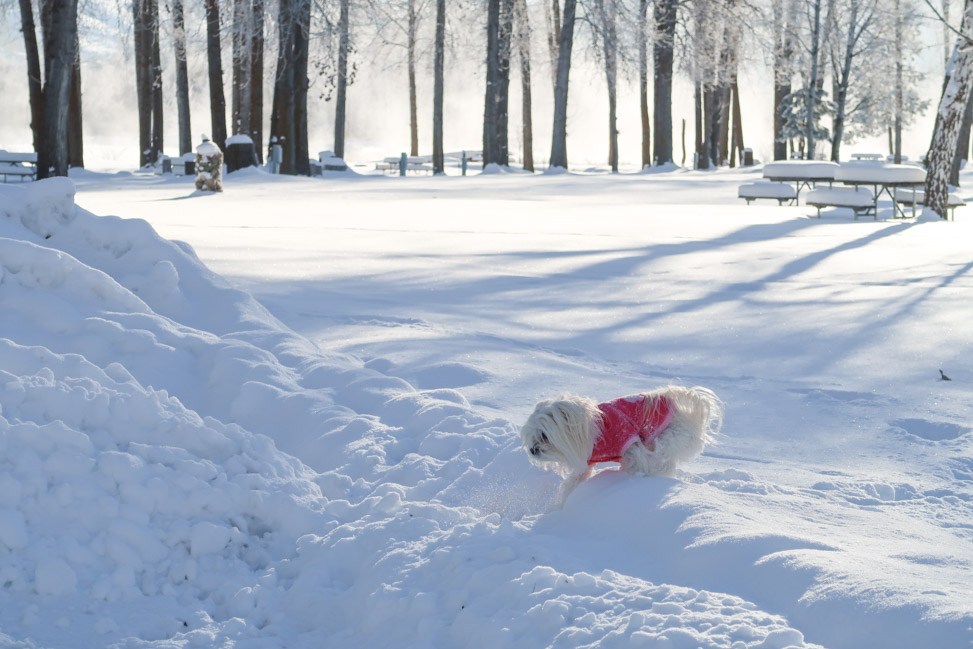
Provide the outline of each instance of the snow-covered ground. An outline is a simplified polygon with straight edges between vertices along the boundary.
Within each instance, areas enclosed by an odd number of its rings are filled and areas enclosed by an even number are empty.
[[[854,219],[847,213],[763,204],[744,206],[735,188],[759,172],[556,175],[489,174],[465,178],[281,178],[251,171],[228,175],[223,195],[196,194],[189,179],[94,173],[0,189],[0,647],[542,647],[765,648],[970,647],[973,642],[973,217],[960,210],[955,223]],[[709,386],[727,403],[722,439],[674,480],[626,476],[607,469],[579,487],[559,511],[552,503],[558,479],[529,465],[516,434],[536,400],[571,391],[604,400],[671,382]]]

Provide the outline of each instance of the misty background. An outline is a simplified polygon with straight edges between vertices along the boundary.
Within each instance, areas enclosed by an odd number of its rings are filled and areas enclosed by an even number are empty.
[[[86,167],[94,169],[119,170],[137,168],[139,143],[130,5],[124,3],[87,1],[79,9]],[[409,150],[408,90],[404,48],[383,42],[361,14],[352,28],[354,83],[349,87],[345,158],[351,163],[366,163]],[[445,82],[445,151],[478,150],[482,147],[485,63],[485,10],[478,12],[475,0],[458,8],[450,19]],[[568,158],[572,170],[606,166],[608,155],[608,103],[604,74],[595,54],[590,30],[579,20],[571,74],[568,128]],[[16,2],[0,0],[0,150],[32,151],[25,56]],[[744,36],[739,73],[744,143],[761,162],[772,159],[773,87],[768,55],[754,36]],[[903,132],[903,154],[914,161],[928,149],[944,73],[944,35],[942,25],[929,16],[919,24],[921,49],[912,53],[922,79],[918,94],[930,104]],[[533,7],[531,51],[535,159],[538,169],[546,168],[551,144],[553,89],[544,15]],[[310,155],[333,148],[334,114],[326,76],[329,35],[319,31],[312,46],[308,103]],[[211,130],[206,70],[205,31],[202,4],[186,6],[193,142]],[[631,170],[639,169],[641,141],[637,70],[634,62],[622,68],[619,89],[619,150],[621,167]],[[424,38],[417,67],[420,154],[432,153],[432,65],[431,46],[432,10],[424,18]],[[683,161],[682,119],[686,121],[684,165],[692,166],[694,134],[693,115],[693,85],[685,72],[680,73],[678,57],[673,100],[674,162]],[[164,5],[162,58],[165,105],[165,154],[178,156],[173,47],[166,31],[170,18]],[[522,148],[519,68],[515,60],[511,67],[509,132],[513,166],[519,165]],[[265,72],[265,134],[269,121],[276,55],[273,21],[269,20]],[[889,153],[886,136],[844,142],[843,157],[855,152]],[[229,96],[231,78],[230,38],[223,37],[224,88]],[[224,24],[230,19],[223,9]]]

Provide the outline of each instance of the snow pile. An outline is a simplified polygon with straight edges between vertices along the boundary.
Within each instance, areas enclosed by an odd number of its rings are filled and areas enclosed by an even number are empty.
[[[548,507],[553,478],[528,469],[511,424],[478,415],[460,393],[451,389],[422,390],[347,356],[323,353],[276,321],[261,306],[205,269],[186,246],[161,240],[144,221],[92,216],[74,205],[72,182],[56,178],[23,187],[0,186],[0,563],[0,646],[150,646],[235,644],[246,647],[308,646],[344,638],[372,646],[489,646],[602,643],[607,646],[667,641],[670,647],[779,647],[802,644],[801,634],[740,598],[654,584],[607,570],[567,573],[543,564],[546,548],[519,519]]]
[[[328,187],[335,212],[376,209],[353,228],[320,220],[321,180],[242,175],[230,193],[182,202],[177,214],[256,266],[274,313],[323,313],[333,348],[364,349],[353,337],[376,335],[367,360],[324,350],[281,323],[256,301],[204,267],[188,245],[164,240],[143,220],[94,216],[74,205],[74,185],[58,178],[0,192],[0,647],[338,646],[399,647],[616,646],[757,648],[827,646],[959,646],[971,636],[967,575],[973,563],[968,521],[973,506],[967,400],[929,391],[936,415],[898,396],[905,384],[885,371],[891,394],[823,388],[799,367],[796,378],[746,376],[729,360],[755,356],[745,338],[721,337],[720,366],[705,378],[729,404],[734,433],[676,480],[633,478],[606,470],[580,486],[562,511],[552,507],[557,478],[530,467],[511,422],[491,415],[516,391],[545,393],[564,388],[512,370],[516,364],[468,362],[469,353],[490,348],[558,377],[577,375],[596,395],[658,381],[667,373],[640,361],[608,364],[611,380],[570,343],[520,345],[487,333],[451,335],[431,325],[426,305],[456,305],[460,289],[490,286],[460,306],[490,315],[490,300],[513,300],[526,324],[559,308],[609,311],[599,303],[636,273],[621,311],[641,302],[641,276],[659,271],[680,233],[657,214],[650,255],[639,248],[637,273],[605,249],[590,267],[574,236],[560,239],[537,229],[545,204],[536,199],[532,222],[513,212],[493,230],[461,233],[454,206],[403,234],[401,216],[359,183]],[[788,218],[727,233],[718,256],[679,269],[683,281],[652,285],[664,304],[722,307],[706,267],[726,268],[733,291],[751,290],[789,319],[775,281],[744,281],[762,232],[791,243],[784,256],[808,254],[798,225],[822,236],[821,222]],[[104,187],[112,202],[171,207],[131,187],[148,182],[184,196],[190,180],[91,175],[77,181]],[[214,215],[211,200],[257,204],[280,182],[290,191],[270,232],[260,207]],[[769,363],[794,350],[788,329],[748,316],[763,329]],[[935,248],[937,233],[917,228],[898,238],[868,234],[911,251]],[[690,331],[683,320],[654,332],[656,350],[687,358],[665,335]],[[502,174],[462,181],[462,190],[496,194],[507,180]],[[838,324],[882,303],[836,310],[822,297],[822,318]],[[569,195],[579,178],[538,176],[538,190]],[[318,264],[301,282],[285,279],[290,256]],[[686,187],[662,176],[638,174],[637,182],[659,180],[682,198]],[[286,250],[278,265],[248,238]],[[872,254],[871,250],[827,238],[824,248]],[[909,458],[907,471],[888,471],[893,452]],[[712,328],[712,314],[690,311],[693,325]],[[442,260],[468,267],[474,258],[491,267],[456,272]],[[822,355],[816,336],[802,335],[809,355]],[[642,184],[619,186],[618,196],[644,194]],[[715,200],[731,204],[738,177]],[[959,308],[939,301],[942,319]],[[422,240],[433,250],[406,256]],[[376,289],[394,291],[392,309]],[[426,273],[443,293],[432,297]],[[582,292],[574,262],[584,267]],[[368,257],[355,265],[341,255]]]

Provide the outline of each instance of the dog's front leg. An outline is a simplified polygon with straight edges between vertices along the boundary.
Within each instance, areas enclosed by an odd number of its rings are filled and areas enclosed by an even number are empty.
[[[557,502],[559,508],[563,508],[569,495],[580,483],[592,475],[592,469],[586,468],[585,470],[570,474],[564,479],[559,490]]]

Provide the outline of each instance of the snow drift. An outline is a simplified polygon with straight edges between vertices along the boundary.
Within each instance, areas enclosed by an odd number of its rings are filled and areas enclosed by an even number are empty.
[[[207,270],[187,245],[162,240],[145,221],[95,216],[75,206],[73,183],[55,178],[21,187],[0,188],[0,647],[326,646],[336,643],[373,647],[471,647],[610,646],[776,648],[810,646],[785,614],[819,631],[869,607],[847,595],[814,591],[816,564],[811,555],[853,556],[817,539],[772,532],[765,520],[745,520],[746,496],[775,491],[744,471],[729,470],[678,480],[630,479],[608,471],[581,486],[565,511],[551,511],[555,479],[529,467],[511,423],[481,415],[456,388],[418,389],[377,363],[323,350],[286,328],[255,300]],[[876,613],[861,626],[868,635],[887,625],[886,641],[926,618],[916,607],[898,622]],[[969,620],[962,611],[931,629],[942,646],[965,636]],[[737,516],[738,537],[718,536],[716,518]]]

